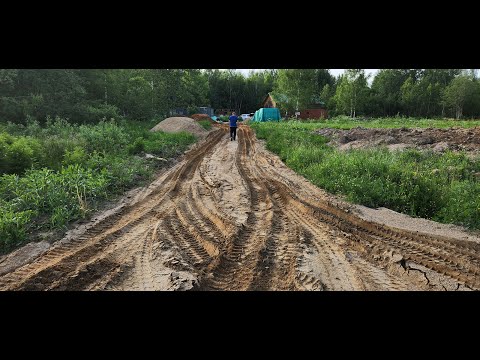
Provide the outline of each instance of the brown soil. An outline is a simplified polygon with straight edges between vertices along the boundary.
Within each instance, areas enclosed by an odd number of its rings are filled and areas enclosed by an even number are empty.
[[[216,123],[213,119],[206,114],[194,114],[190,116],[190,117],[196,121],[207,120],[211,122],[212,123]]]
[[[209,132],[205,129],[192,118],[184,117],[170,117],[162,121],[149,131],[162,131],[170,133],[176,133],[184,131],[191,133],[198,137],[202,139],[206,137]]]
[[[248,126],[239,125],[238,141],[230,142],[227,126],[222,126],[187,153],[184,159],[158,177],[150,186],[134,193],[127,202],[73,232],[29,263],[0,276],[0,289],[5,290],[362,290],[459,290],[480,289],[480,238],[459,229],[453,229],[433,222],[410,224],[405,216],[392,212],[383,215],[346,203],[316,187],[286,167],[278,157],[267,151]]]
[[[331,139],[331,144],[337,146],[340,150],[345,150],[357,148],[368,148],[383,145],[392,150],[402,150],[407,148],[428,149],[438,152],[443,152],[447,150],[460,151],[465,151],[476,154],[480,153],[480,127],[470,128],[471,129],[458,128],[440,129],[436,128],[418,129],[399,128],[397,129],[369,129],[358,127],[348,130],[343,130],[326,128],[315,131],[315,133],[325,136]]]

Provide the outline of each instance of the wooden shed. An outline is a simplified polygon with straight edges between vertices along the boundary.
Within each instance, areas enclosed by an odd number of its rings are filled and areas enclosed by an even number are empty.
[[[312,103],[305,107],[306,108],[299,109],[299,114],[297,118],[302,119],[313,119],[328,118],[328,112],[325,106],[325,104],[317,99],[312,99]],[[287,100],[286,96],[281,94],[274,97],[270,92],[264,99],[262,103],[262,108],[273,108],[278,107],[282,102],[286,102]]]

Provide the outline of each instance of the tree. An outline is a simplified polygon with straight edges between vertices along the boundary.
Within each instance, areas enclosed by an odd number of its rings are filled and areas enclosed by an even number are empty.
[[[286,102],[281,104],[282,109],[290,112],[294,110],[298,110],[310,104],[316,94],[320,94],[320,89],[318,89],[317,74],[316,69],[280,69],[278,72],[278,76],[277,85],[273,93],[278,97],[285,96]]]
[[[455,111],[455,118],[460,119],[463,114],[463,108],[466,101],[475,94],[478,87],[475,86],[473,81],[468,77],[464,75],[460,75],[454,79],[446,89],[443,95],[443,99],[447,107],[448,107]]]
[[[367,83],[367,77],[366,77],[363,69],[347,69],[344,74],[340,76],[335,95],[335,102],[337,106],[337,109],[344,113],[349,113],[351,118],[355,118],[358,112],[363,110],[369,94],[369,89]]]
[[[383,116],[392,116],[402,112],[401,95],[401,88],[406,79],[407,74],[405,70],[393,69],[380,69],[372,81],[372,92],[373,100]]]

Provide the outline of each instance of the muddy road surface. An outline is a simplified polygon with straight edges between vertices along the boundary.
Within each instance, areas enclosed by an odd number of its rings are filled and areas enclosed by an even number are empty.
[[[61,240],[33,261],[0,276],[0,290],[475,290],[480,288],[480,243],[471,239],[444,236],[388,226],[379,221],[367,220],[356,213],[356,208],[324,192],[290,170],[274,155],[267,151],[248,126],[240,126],[237,141],[230,141],[226,128],[219,128],[185,155],[182,161],[163,173],[150,185],[117,211],[85,227],[84,233]]]

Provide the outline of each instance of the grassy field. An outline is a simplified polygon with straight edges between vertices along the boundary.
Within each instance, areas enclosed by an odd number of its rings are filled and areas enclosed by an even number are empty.
[[[358,126],[367,127],[428,127],[472,126],[480,125],[479,121],[465,122],[419,119],[418,124],[412,119],[379,119],[368,121],[352,121],[341,117],[332,120],[315,123],[292,122],[272,123],[256,123],[252,125],[260,139],[265,139],[268,149],[279,155],[288,166],[305,177],[318,186],[332,193],[345,195],[347,200],[372,207],[385,207],[414,216],[429,218],[444,223],[454,223],[474,229],[480,229],[480,183],[476,177],[480,170],[480,159],[469,159],[464,153],[447,152],[443,154],[413,150],[398,152],[390,152],[386,149],[354,150],[342,152],[326,145],[327,139],[319,135],[311,134],[312,130],[323,127],[333,127],[347,129]]]
[[[171,158],[182,153],[196,138],[189,133],[171,134],[148,131],[156,122],[111,121],[107,122],[103,121],[95,125],[73,125],[62,119],[48,120],[46,127],[41,127],[37,122],[31,122],[27,126],[8,124],[0,124],[0,253],[5,253],[28,241],[32,232],[38,230],[58,229],[66,226],[69,221],[89,216],[104,201],[112,198],[130,188],[144,184],[163,163],[155,160],[147,160],[140,155],[144,152],[149,153],[165,158]]]
[[[346,116],[338,116],[337,118],[314,120],[306,122],[289,122],[301,124],[302,129],[334,128],[347,130],[355,127],[374,128],[428,128],[442,128],[459,127],[468,128],[478,126],[480,126],[480,120],[455,120],[451,119],[447,120],[435,119],[396,118],[376,118],[368,119],[358,118],[354,120]]]

